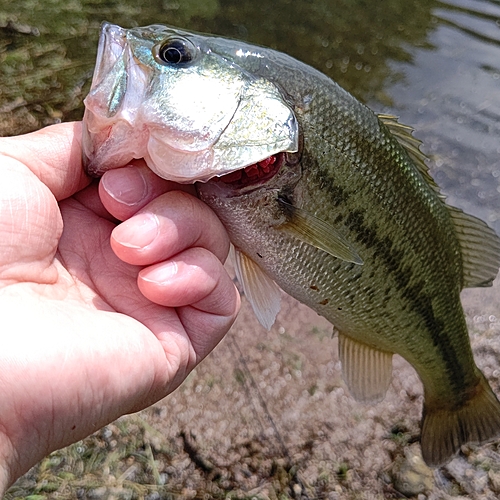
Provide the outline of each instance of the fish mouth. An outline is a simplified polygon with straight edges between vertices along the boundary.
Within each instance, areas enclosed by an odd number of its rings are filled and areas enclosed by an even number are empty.
[[[262,184],[269,180],[277,174],[285,162],[285,152],[279,152],[253,164],[221,176],[210,179],[215,182],[221,182],[225,184],[229,184],[236,188],[244,188],[250,186]]]

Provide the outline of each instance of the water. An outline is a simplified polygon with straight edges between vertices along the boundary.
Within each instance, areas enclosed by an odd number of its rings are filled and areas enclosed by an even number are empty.
[[[432,168],[435,178],[449,197],[450,202],[485,219],[500,234],[500,2],[467,0],[456,0],[452,2],[437,2],[431,10],[433,29],[427,33],[427,48],[410,47],[409,51],[412,57],[411,64],[397,62],[391,65],[394,70],[404,74],[404,79],[387,87],[386,91],[394,102],[388,109],[416,128],[418,137],[424,141],[424,149],[434,161]]]
[[[0,0],[0,134],[5,135],[29,131],[54,122],[81,118],[81,102],[87,91],[94,62],[100,21],[107,20],[127,27],[155,23],[167,23],[190,29],[239,38],[286,52],[320,69],[375,110],[400,116],[403,122],[413,126],[431,160],[431,170],[451,202],[484,219],[500,233],[500,4],[497,0],[452,0],[444,2],[436,0],[367,2],[363,0],[313,0],[309,2],[254,0],[154,0],[141,7],[136,0],[23,0],[19,3]]]

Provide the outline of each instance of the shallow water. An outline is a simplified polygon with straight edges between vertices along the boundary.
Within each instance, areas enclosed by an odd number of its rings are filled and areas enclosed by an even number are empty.
[[[155,0],[142,7],[134,0],[107,1],[91,0],[25,0],[19,4],[1,0],[0,8],[0,133],[5,135],[29,131],[54,122],[80,118],[82,114],[81,102],[87,91],[94,62],[100,21],[104,19],[125,26],[166,23],[194,30],[216,33],[274,47],[305,61],[323,71],[375,110],[399,115],[404,123],[414,126],[417,136],[424,141],[424,150],[432,159],[431,170],[451,202],[485,219],[500,233],[500,2],[496,0],[409,1],[405,0],[386,0],[382,2],[367,2],[363,0],[313,0],[309,2],[247,0]]]

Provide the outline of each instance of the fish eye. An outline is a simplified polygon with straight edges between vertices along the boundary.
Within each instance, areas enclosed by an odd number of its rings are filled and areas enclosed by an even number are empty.
[[[189,40],[179,37],[172,37],[163,41],[159,44],[153,47],[153,54],[157,62],[163,65],[176,65],[190,63],[194,58],[196,54],[196,47]]]

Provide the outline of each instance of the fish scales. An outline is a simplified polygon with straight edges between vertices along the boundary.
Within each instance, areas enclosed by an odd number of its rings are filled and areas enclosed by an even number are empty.
[[[84,117],[84,147],[86,167],[94,176],[140,156],[161,177],[180,182],[196,182],[198,196],[214,210],[225,226],[234,247],[237,275],[260,321],[269,329],[279,308],[279,287],[330,320],[339,332],[339,351],[344,379],[353,395],[362,401],[381,400],[390,381],[392,353],[398,353],[412,364],[423,383],[425,396],[421,440],[423,457],[431,465],[441,465],[450,459],[465,442],[485,442],[500,435],[500,404],[474,361],[459,295],[464,286],[489,286],[500,266],[500,240],[483,222],[446,205],[426,167],[411,130],[388,116],[376,115],[325,75],[282,53],[232,40],[196,34],[160,25],[127,30],[108,24],[103,24],[98,62]],[[241,169],[254,174],[233,175]]]
[[[307,174],[307,181],[296,186],[300,205],[323,220],[343,226],[354,235],[346,234],[346,238],[366,247],[358,252],[363,255],[373,254],[357,272],[366,277],[353,283],[355,303],[345,304],[342,297],[338,297],[337,283],[351,282],[350,263],[341,267],[332,281],[333,258],[323,255],[327,262],[323,263],[321,255],[296,257],[296,240],[290,238],[286,245],[279,236],[275,248],[265,253],[279,256],[278,262],[262,264],[272,276],[289,294],[296,295],[295,286],[282,283],[283,275],[298,276],[300,269],[283,259],[285,250],[292,249],[292,262],[311,261],[318,265],[318,271],[328,281],[321,286],[322,300],[329,299],[334,306],[320,305],[316,293],[300,299],[309,304],[317,298],[319,312],[341,329],[347,320],[342,316],[357,317],[361,324],[345,329],[353,335],[362,330],[361,340],[367,342],[367,335],[374,336],[369,342],[392,352],[396,350],[390,339],[392,330],[398,327],[398,343],[402,332],[395,317],[390,324],[379,312],[401,311],[400,317],[406,315],[409,308],[418,314],[411,321],[405,345],[411,345],[416,324],[423,324],[424,330],[435,336],[433,343],[440,345],[443,334],[441,324],[428,306],[429,297],[436,296],[434,288],[444,290],[445,282],[449,285],[446,291],[458,301],[460,258],[456,237],[451,229],[450,217],[437,195],[424,182],[412,166],[395,140],[380,133],[380,126],[373,114],[337,87],[333,87],[348,103],[327,95],[323,100],[319,90],[302,122],[305,145],[302,157],[302,168]],[[248,204],[247,210],[233,227],[229,234],[243,233],[244,241],[235,240],[235,244],[247,250],[258,234],[266,235],[251,255],[264,250],[269,243],[270,231],[262,222],[261,209]],[[389,272],[393,277],[389,295],[394,295],[393,301],[375,305],[372,299],[361,294],[364,289],[377,283],[386,284]],[[447,357],[453,379],[464,379],[460,364],[453,361],[465,352],[470,365],[471,356],[463,341]],[[318,137],[314,120],[314,115],[342,117],[337,127],[334,118]],[[449,315],[460,321],[446,321],[450,329],[464,330],[463,313],[448,314],[445,304],[442,324]],[[422,258],[430,261],[434,269],[427,263],[421,267],[429,274],[412,278],[407,276]],[[443,236],[456,244],[445,257],[439,244]],[[415,366],[417,360],[426,359],[425,353],[420,350],[411,356],[403,354]],[[441,271],[455,260],[456,277],[445,275]],[[288,95],[303,95],[303,90],[284,88]],[[315,160],[318,155],[308,152],[321,151],[319,156],[328,158],[325,162]],[[348,122],[345,112],[356,106],[358,113],[350,113]],[[303,87],[309,89],[313,83],[305,79]],[[310,278],[306,276],[299,288],[304,288]],[[367,303],[374,317],[367,319]],[[228,225],[223,214],[224,207],[216,210]],[[227,209],[232,219],[236,206]],[[412,184],[416,192],[412,198],[409,188]],[[412,232],[407,231],[413,226],[422,229]],[[368,142],[373,148],[361,147]],[[430,281],[429,286],[423,287],[424,281]],[[376,169],[376,165],[384,165],[384,169]],[[370,207],[371,218],[365,207]],[[336,196],[331,201],[330,192]]]
[[[314,308],[333,323],[340,331],[348,331],[353,336],[360,332],[360,340],[375,345],[384,350],[393,352],[397,351],[417,367],[429,356],[421,342],[414,346],[416,325],[420,325],[424,334],[428,332],[428,326],[434,326],[430,334],[442,335],[433,323],[439,324],[428,305],[428,296],[434,294],[432,289],[427,291],[423,284],[426,279],[434,280],[434,287],[443,287],[447,278],[441,276],[442,263],[436,258],[434,275],[409,277],[415,256],[414,242],[407,237],[405,241],[390,231],[373,230],[373,234],[366,244],[366,232],[353,214],[360,209],[353,196],[349,196],[338,210],[343,212],[347,227],[353,235],[346,238],[367,246],[358,252],[366,258],[364,266],[356,266],[351,263],[339,263],[337,259],[306,244],[297,245],[297,241],[277,230],[273,234],[261,212],[267,208],[261,197],[242,208],[238,200],[231,199],[222,204],[217,197],[213,199],[203,197],[219,215],[228,229],[236,246],[245,249],[251,256],[263,255],[264,267],[283,289]],[[330,206],[327,190],[318,190],[318,183],[325,183],[325,176],[319,175],[317,180],[311,174],[306,185],[311,191],[301,193],[302,206],[327,221],[336,217],[336,212],[324,208]],[[467,338],[456,346],[457,354],[447,357],[453,366],[455,359],[465,354],[470,365],[471,358]],[[446,316],[459,319],[451,324],[451,328],[465,328],[460,308],[450,313],[445,303]],[[455,295],[457,303],[459,288],[456,282],[451,282],[448,293]],[[451,378],[462,377],[459,363],[453,369]],[[374,288],[384,288],[385,293],[374,296]],[[402,334],[404,338],[405,351],[400,347]],[[383,222],[378,218],[374,222],[376,228]],[[427,247],[428,241],[420,241],[419,246]],[[421,234],[415,236],[414,240],[423,239]],[[400,202],[409,203],[399,195]],[[324,305],[320,303],[326,299],[330,302]],[[397,246],[393,245],[394,240],[400,241]],[[434,343],[440,344],[439,335]],[[433,244],[432,233],[429,244]]]

